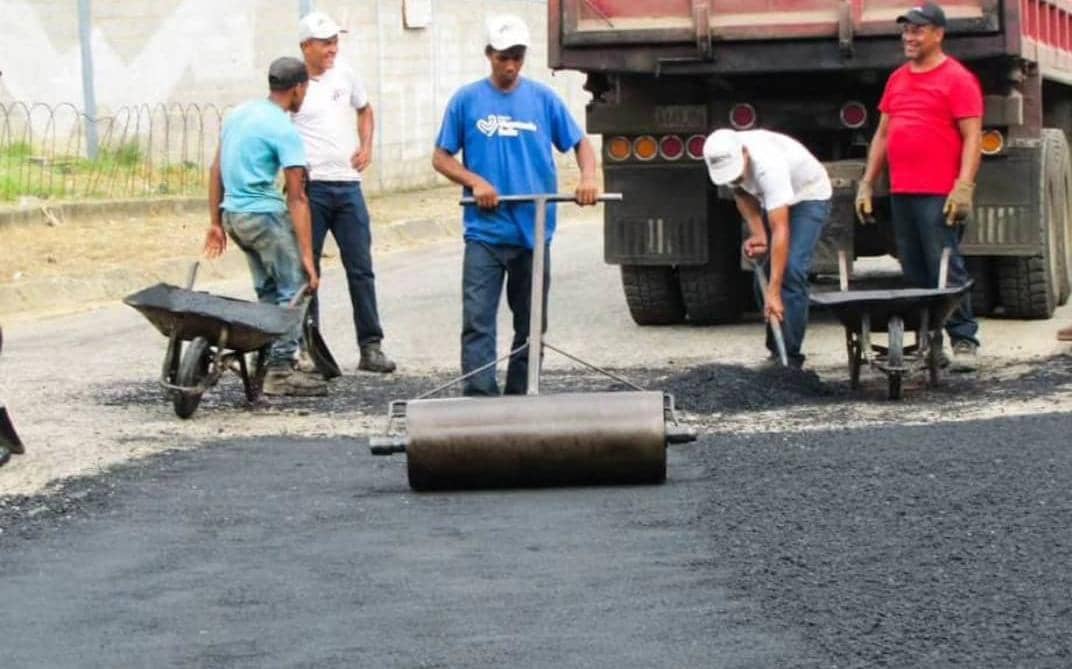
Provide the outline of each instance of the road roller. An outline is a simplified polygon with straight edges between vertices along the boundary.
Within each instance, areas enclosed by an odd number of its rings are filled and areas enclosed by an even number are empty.
[[[417,491],[577,485],[656,484],[666,480],[666,446],[695,441],[695,431],[677,421],[673,397],[669,393],[649,391],[547,343],[542,332],[544,253],[533,253],[529,340],[522,347],[487,365],[433,389],[417,398],[390,402],[385,433],[369,439],[373,455],[406,454],[409,486]],[[434,398],[439,393],[523,350],[528,357],[527,394],[487,398]],[[549,349],[633,389],[620,392],[540,394],[541,353]],[[550,202],[575,202],[573,194],[500,196],[500,207],[518,203],[535,203],[534,248],[542,248],[546,239],[546,208]],[[621,201],[621,193],[602,194],[600,201]],[[473,197],[462,198],[462,206],[474,206]]]

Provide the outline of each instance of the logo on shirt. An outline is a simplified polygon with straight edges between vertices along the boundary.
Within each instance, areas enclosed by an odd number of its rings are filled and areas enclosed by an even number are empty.
[[[337,88],[333,90],[332,97],[332,101],[336,102],[342,98],[346,93],[345,89],[341,88]]]
[[[480,119],[476,122],[477,129],[489,137],[497,135],[501,137],[518,137],[521,131],[538,132],[537,124],[530,122],[518,121],[512,120],[510,116],[489,114],[486,118]]]

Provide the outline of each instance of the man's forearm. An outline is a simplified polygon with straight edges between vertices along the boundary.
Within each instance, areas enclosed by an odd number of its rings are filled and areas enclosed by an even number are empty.
[[[980,132],[971,132],[963,134],[963,145],[958,180],[970,183],[974,183],[981,163],[981,137]]]
[[[357,129],[361,148],[370,148],[372,145],[375,123],[372,107],[370,104],[358,111],[357,118]]]
[[[303,265],[308,266],[314,265],[311,217],[307,198],[303,192],[292,196],[288,196],[287,204],[298,243]]]
[[[210,224],[215,227],[222,227],[222,217],[221,210],[224,190],[218,161],[218,157],[213,163],[210,169],[209,190]]]
[[[788,261],[790,241],[788,213],[788,208],[781,208],[767,213],[771,229],[769,246],[770,250],[770,287],[777,291],[781,290]]]
[[[868,183],[873,183],[881,172],[883,166],[885,162],[887,147],[887,138],[884,133],[875,135],[869,147],[867,162],[862,180]]]
[[[479,177],[465,168],[458,160],[441,149],[436,149],[433,158],[433,166],[435,170],[455,183],[471,189],[475,188],[478,182]]]
[[[594,180],[596,177],[596,158],[594,149],[586,136],[578,143],[576,151],[576,156],[582,179],[590,179]]]

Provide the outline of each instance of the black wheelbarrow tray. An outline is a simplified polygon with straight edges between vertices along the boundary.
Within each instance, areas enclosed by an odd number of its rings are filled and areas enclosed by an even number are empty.
[[[168,341],[160,382],[171,396],[176,414],[183,419],[194,413],[205,391],[216,384],[225,370],[232,369],[242,377],[247,400],[255,404],[261,396],[269,348],[274,340],[302,324],[306,309],[302,306],[283,307],[214,295],[160,283],[127,296],[123,301],[147,318]],[[246,354],[255,354],[252,372]]]
[[[946,321],[971,286],[970,282],[961,286],[929,289],[909,288],[886,290],[846,290],[811,294],[811,302],[814,306],[826,308],[833,312],[845,329],[851,388],[859,388],[861,367],[866,363],[885,374],[888,379],[888,394],[890,399],[900,399],[902,395],[902,378],[910,373],[926,371],[930,385],[939,384],[942,364],[941,331]],[[886,332],[888,340],[888,346],[873,345],[870,335],[875,332]],[[906,346],[904,340],[905,331],[915,331],[915,344]]]

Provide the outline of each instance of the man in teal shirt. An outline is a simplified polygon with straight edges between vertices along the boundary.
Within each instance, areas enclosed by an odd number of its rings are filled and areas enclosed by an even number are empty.
[[[269,69],[269,98],[245,103],[230,114],[223,125],[220,144],[210,172],[209,195],[211,224],[203,249],[208,258],[218,257],[226,248],[228,236],[245,252],[259,302],[287,306],[305,285],[311,293],[318,288],[318,277],[313,260],[310,215],[304,185],[306,160],[302,142],[288,115],[299,110],[304,99],[308,83],[308,74],[303,61],[286,57],[274,60]],[[263,392],[269,395],[320,395],[326,393],[326,383],[321,377],[295,369],[294,362],[301,334],[299,323],[293,331],[276,340],[271,347]],[[286,198],[275,188],[275,180],[281,168],[285,176]]]

